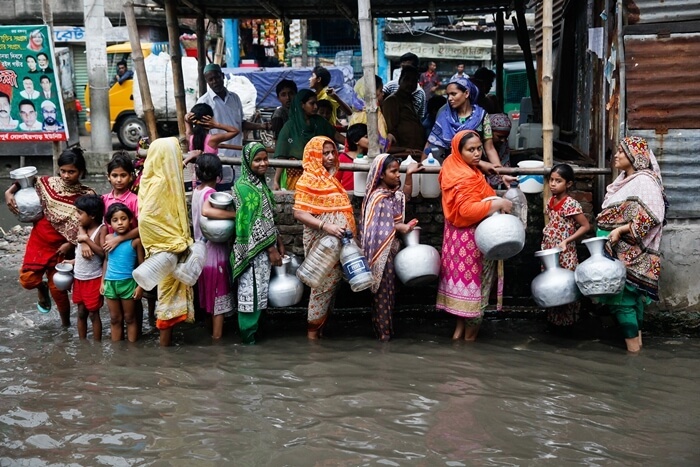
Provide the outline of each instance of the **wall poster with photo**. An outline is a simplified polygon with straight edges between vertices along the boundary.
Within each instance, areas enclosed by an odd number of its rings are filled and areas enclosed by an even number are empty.
[[[54,51],[48,26],[44,25],[0,26],[0,142],[37,142],[66,141],[68,136],[65,124],[66,119],[62,93],[57,84],[57,69],[54,56]]]

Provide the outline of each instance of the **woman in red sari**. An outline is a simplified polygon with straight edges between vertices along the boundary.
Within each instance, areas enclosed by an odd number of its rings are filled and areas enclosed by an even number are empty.
[[[443,165],[439,178],[442,191],[442,203],[445,219],[442,259],[436,307],[456,316],[457,320],[453,338],[475,341],[483,318],[483,312],[488,302],[489,294],[495,271],[495,261],[486,260],[476,246],[474,234],[479,222],[496,211],[510,212],[512,205],[510,201],[502,198],[488,199],[496,195],[478,167],[483,154],[483,145],[478,133],[472,130],[465,130],[457,133],[452,140],[451,153]]]
[[[51,297],[56,304],[63,326],[68,327],[70,323],[70,303],[67,291],[58,290],[53,283],[56,265],[72,253],[77,242],[78,230],[78,215],[74,203],[78,197],[88,194],[95,194],[94,190],[79,183],[86,173],[86,164],[81,148],[73,148],[64,150],[58,160],[59,176],[43,176],[34,183],[43,208],[43,217],[35,222],[27,244],[19,279],[21,287],[29,290],[38,289],[38,299],[37,308],[45,314],[51,310]],[[12,213],[17,214],[18,210],[14,195],[20,188],[16,182],[5,193],[6,204]]]

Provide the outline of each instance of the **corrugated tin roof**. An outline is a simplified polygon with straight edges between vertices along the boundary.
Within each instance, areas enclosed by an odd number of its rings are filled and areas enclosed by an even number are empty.
[[[627,2],[627,24],[642,24],[685,21],[696,20],[700,19],[700,2],[697,0],[636,0],[633,2]]]
[[[700,32],[693,34],[674,34],[666,38],[660,38],[655,35],[628,35],[624,37],[625,53],[627,124],[628,129],[652,129],[662,133],[671,128],[700,129],[700,60],[688,58],[696,57],[700,51]]]
[[[700,204],[698,198],[697,182],[700,178],[700,158],[697,157],[700,152],[700,130],[670,129],[668,134],[658,134],[651,130],[642,130],[628,131],[629,135],[640,136],[645,138],[654,152],[661,168],[663,183],[670,204],[667,214],[667,218],[687,219],[694,218],[700,218]]]
[[[358,9],[357,0],[175,0],[178,17],[195,17],[201,12],[213,17],[224,18],[233,18],[252,17],[259,18],[270,17],[291,19],[296,18],[318,19],[345,18],[357,19]],[[435,0],[431,1],[419,0],[371,0],[371,13],[373,17],[428,16],[471,13],[486,13],[509,9],[512,0]],[[155,0],[156,4],[163,5],[166,0]]]

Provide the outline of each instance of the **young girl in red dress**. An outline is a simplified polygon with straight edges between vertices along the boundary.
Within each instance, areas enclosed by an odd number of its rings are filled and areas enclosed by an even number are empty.
[[[542,249],[558,248],[562,250],[559,258],[561,267],[574,271],[578,263],[575,241],[583,237],[591,228],[579,202],[569,196],[568,191],[574,184],[574,172],[570,165],[564,164],[557,164],[552,169],[548,181],[552,196],[548,201],[546,211],[550,221],[543,230]],[[575,323],[578,318],[580,303],[576,302],[571,304],[548,309],[548,322],[558,326],[569,326]]]

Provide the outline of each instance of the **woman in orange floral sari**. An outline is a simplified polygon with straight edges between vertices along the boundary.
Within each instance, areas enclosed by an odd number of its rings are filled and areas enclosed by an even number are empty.
[[[452,141],[452,152],[443,164],[439,179],[442,191],[442,203],[445,219],[444,237],[442,251],[442,259],[436,307],[456,316],[457,320],[453,338],[475,341],[483,318],[483,312],[488,302],[489,294],[495,271],[495,261],[486,260],[476,246],[474,235],[478,223],[491,214],[497,211],[510,212],[512,205],[510,201],[502,198],[488,199],[496,194],[478,168],[483,154],[483,144],[477,132],[470,130],[464,130],[456,134]]]
[[[318,136],[311,139],[304,148],[302,165],[304,172],[296,184],[295,201],[293,210],[294,218],[304,225],[303,236],[304,251],[307,256],[315,243],[325,235],[332,235],[341,238],[346,229],[352,231],[353,237],[357,235],[352,206],[345,190],[339,180],[334,176],[339,167],[338,154],[335,144],[330,138]],[[339,262],[318,288],[312,288],[309,302],[307,335],[309,339],[317,339],[320,335],[327,318],[338,286],[343,275]]]

